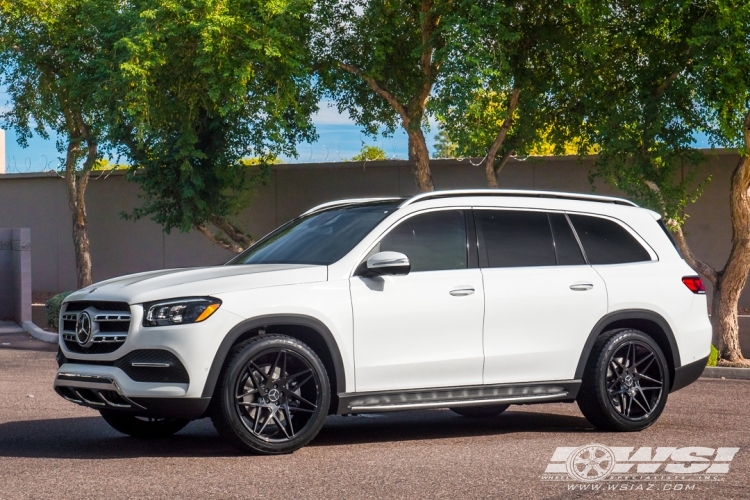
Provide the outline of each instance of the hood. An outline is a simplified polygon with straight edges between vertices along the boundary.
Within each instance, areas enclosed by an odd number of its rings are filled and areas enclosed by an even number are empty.
[[[83,300],[121,301],[134,304],[159,300],[192,296],[205,296],[256,288],[327,281],[327,266],[291,264],[265,264],[263,265],[236,265],[160,270],[129,275],[100,282],[75,292],[67,297],[65,302]]]

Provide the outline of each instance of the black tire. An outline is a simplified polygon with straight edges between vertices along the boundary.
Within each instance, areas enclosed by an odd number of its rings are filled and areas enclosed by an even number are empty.
[[[596,427],[603,430],[624,432],[639,431],[651,426],[660,416],[666,404],[670,385],[669,368],[663,353],[659,346],[652,338],[640,331],[631,329],[624,329],[604,333],[596,341],[593,347],[583,376],[582,385],[577,397],[578,406],[587,420]]]
[[[122,433],[133,437],[146,439],[165,438],[173,435],[185,427],[191,421],[186,419],[172,418],[141,417],[113,411],[101,410],[100,414],[108,424],[116,430]]]
[[[251,339],[237,345],[230,351],[219,379],[211,407],[210,415],[216,430],[234,446],[245,452],[270,455],[290,453],[306,445],[318,434],[326,419],[331,398],[329,378],[322,362],[312,349],[298,340],[284,335],[266,334]]]
[[[507,410],[510,405],[506,404],[495,404],[491,405],[476,406],[454,407],[449,408],[450,410],[459,415],[472,418],[488,418],[497,416]]]

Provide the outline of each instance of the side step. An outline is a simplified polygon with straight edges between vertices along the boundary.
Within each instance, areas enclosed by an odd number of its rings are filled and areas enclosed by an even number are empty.
[[[537,382],[526,384],[505,384],[413,390],[339,394],[338,414],[380,412],[466,406],[479,406],[491,404],[528,404],[574,400],[580,387],[581,380],[569,380],[567,381]]]

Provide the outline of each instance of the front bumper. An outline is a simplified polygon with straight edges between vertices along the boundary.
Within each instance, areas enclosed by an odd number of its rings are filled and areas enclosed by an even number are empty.
[[[110,374],[78,373],[62,367],[55,378],[54,387],[55,391],[63,398],[74,403],[99,410],[116,411],[142,416],[167,417],[176,417],[190,419],[195,419],[204,416],[210,402],[210,398],[138,397],[130,397],[126,396],[116,379]]]

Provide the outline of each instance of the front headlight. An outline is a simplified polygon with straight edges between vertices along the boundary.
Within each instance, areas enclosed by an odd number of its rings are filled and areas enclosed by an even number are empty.
[[[146,311],[143,322],[143,326],[161,326],[196,323],[204,321],[212,315],[221,306],[221,300],[210,297],[204,297],[200,298],[185,298],[168,300],[143,304]]]

